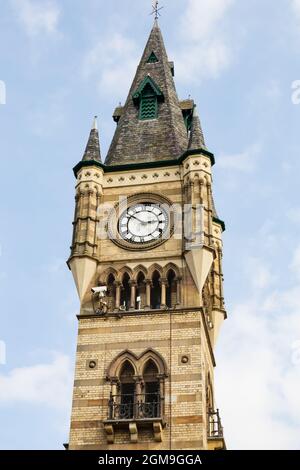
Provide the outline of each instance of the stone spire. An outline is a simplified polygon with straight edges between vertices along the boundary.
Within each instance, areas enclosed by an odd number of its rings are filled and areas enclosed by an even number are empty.
[[[193,111],[193,115],[189,143],[189,150],[202,149],[202,148],[206,149],[206,147],[204,137],[200,120],[196,106],[195,106]]]
[[[99,139],[97,116],[95,116],[92,127],[90,133],[86,148],[83,156],[82,161],[94,161],[101,162],[101,157]]]
[[[118,120],[118,124],[105,163],[110,165],[145,162],[152,162],[177,158],[188,149],[188,137],[172,74],[173,68],[167,56],[162,35],[157,21],[155,21],[134,79],[124,107]],[[140,101],[145,86],[152,87],[157,97],[157,115],[149,119],[141,119]]]

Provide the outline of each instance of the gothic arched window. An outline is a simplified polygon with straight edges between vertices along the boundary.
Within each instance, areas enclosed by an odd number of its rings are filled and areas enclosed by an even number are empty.
[[[108,277],[106,282],[107,288],[108,306],[108,310],[111,311],[114,309],[115,303],[115,277],[111,272]]]
[[[160,383],[158,377],[159,372],[157,366],[152,359],[149,359],[145,365],[143,373],[144,387],[145,402],[144,413],[145,417],[150,417],[154,418],[160,415]]]
[[[176,276],[175,272],[171,269],[168,271],[167,278],[166,299],[166,305],[170,308],[174,307],[176,305],[177,301],[177,289]]]
[[[121,300],[120,305],[127,311],[129,310],[130,306],[131,293],[130,280],[129,274],[126,271],[123,276],[121,290]]]
[[[107,379],[111,384],[110,398],[108,404],[108,415],[110,420],[121,420],[136,419],[141,420],[157,418],[163,416],[164,410],[164,398],[165,388],[164,381],[167,376],[166,364],[162,356],[151,349],[149,349],[139,356],[127,350],[117,356],[112,362],[107,370]]]
[[[121,369],[119,378],[120,382],[120,409],[119,414],[121,418],[126,419],[131,419],[133,416],[133,410],[135,398],[135,390],[134,371],[133,367],[129,361],[125,361]]]
[[[159,272],[155,270],[152,276],[151,298],[151,309],[160,309],[161,305],[161,292],[160,277],[161,277]]]
[[[136,300],[136,307],[139,311],[145,305],[146,297],[146,296],[145,276],[143,272],[139,272],[138,276],[137,277],[137,281]]]

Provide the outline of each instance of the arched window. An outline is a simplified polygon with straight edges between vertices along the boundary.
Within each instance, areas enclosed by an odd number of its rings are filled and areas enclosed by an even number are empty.
[[[119,415],[121,419],[131,419],[133,416],[133,410],[135,398],[135,390],[134,371],[133,367],[129,361],[125,361],[121,369],[119,378],[120,382],[120,406]]]
[[[107,284],[107,288],[108,306],[108,310],[111,311],[114,309],[115,305],[115,276],[111,273],[110,273],[107,279],[106,286]]]
[[[166,300],[166,305],[170,308],[174,307],[176,305],[177,301],[177,288],[176,277],[175,272],[171,269],[168,271],[167,278]]]
[[[145,276],[143,272],[139,272],[138,276],[137,277],[137,281],[136,300],[136,309],[140,310],[145,305],[146,297],[146,291],[145,280]]]
[[[148,349],[139,356],[127,350],[117,356],[111,363],[107,370],[107,379],[111,385],[110,398],[108,404],[108,413],[109,419],[118,421],[131,419],[142,420],[162,417],[164,413],[164,399],[165,389],[164,380],[167,375],[166,363],[163,358],[158,352]]]
[[[154,271],[153,275],[152,276],[151,298],[151,308],[154,309],[159,309],[161,306],[161,293],[160,278],[160,274],[158,271]]]
[[[131,291],[130,282],[129,284],[130,279],[129,275],[126,271],[123,276],[121,291],[121,307],[128,311],[130,307]]]
[[[143,373],[145,402],[144,400],[144,413],[145,417],[150,417],[154,418],[160,415],[160,383],[158,379],[158,369],[156,365],[153,360],[149,359],[146,364]]]

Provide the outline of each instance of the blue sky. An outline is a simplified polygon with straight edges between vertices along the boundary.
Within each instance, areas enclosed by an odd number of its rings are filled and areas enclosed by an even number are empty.
[[[224,258],[225,291],[228,314],[217,349],[216,394],[229,448],[299,448],[300,416],[299,386],[300,366],[300,253],[299,146],[300,106],[292,101],[292,83],[300,78],[300,0],[165,0],[160,22],[170,60],[175,60],[175,79],[180,99],[192,97],[197,101],[208,148],[217,156],[214,171],[214,194],[219,215],[226,223]],[[111,118],[115,106],[124,100],[152,25],[150,0],[48,0],[0,0],[0,78],[6,85],[6,105],[0,104],[1,197],[0,266],[0,351],[6,344],[6,364],[0,364],[0,447],[8,449],[60,448],[68,439],[78,307],[77,293],[65,262],[69,253],[74,203],[74,182],[72,167],[81,159],[94,113],[99,115],[102,155],[106,154],[115,126]]]

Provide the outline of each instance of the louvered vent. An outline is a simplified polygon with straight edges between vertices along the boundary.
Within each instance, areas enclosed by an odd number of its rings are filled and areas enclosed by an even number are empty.
[[[153,97],[144,97],[141,99],[140,108],[140,119],[143,120],[147,120],[156,119],[157,117],[157,100],[156,96],[151,96]]]

